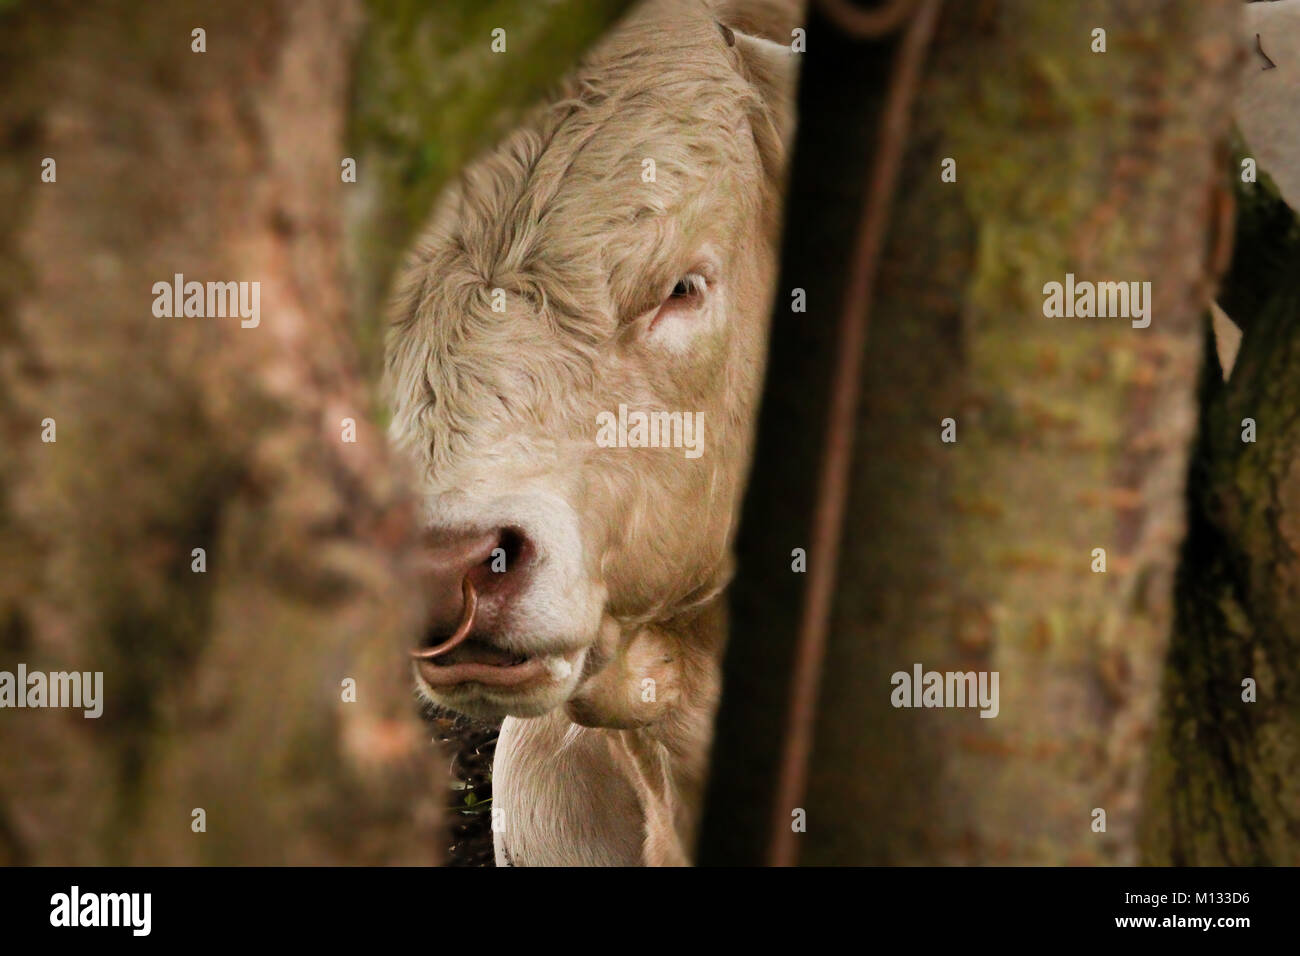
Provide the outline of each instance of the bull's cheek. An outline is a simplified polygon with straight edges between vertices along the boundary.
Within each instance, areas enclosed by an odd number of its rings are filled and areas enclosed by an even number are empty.
[[[566,704],[566,713],[573,722],[583,726],[616,729],[633,729],[661,721],[679,700],[681,683],[680,657],[673,638],[647,627],[623,642],[606,664],[588,678]]]

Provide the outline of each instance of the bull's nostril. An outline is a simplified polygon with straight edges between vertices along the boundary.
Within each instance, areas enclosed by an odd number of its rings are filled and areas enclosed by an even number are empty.
[[[498,548],[503,552],[505,571],[519,570],[529,559],[531,550],[528,540],[520,530],[513,528],[505,528],[501,532],[498,544]]]
[[[515,598],[526,588],[536,553],[526,533],[518,527],[498,526],[489,530],[461,530],[433,529],[430,533],[423,582],[429,596],[424,656],[434,657],[439,648],[450,650],[444,639],[451,632],[460,632],[469,620],[475,630],[486,633],[501,626],[510,616]]]
[[[433,659],[449,652],[467,639],[473,626],[478,604],[478,595],[468,576],[462,581],[463,607],[461,619],[454,633],[444,641],[432,647],[415,649],[410,652],[413,658],[421,660]]]

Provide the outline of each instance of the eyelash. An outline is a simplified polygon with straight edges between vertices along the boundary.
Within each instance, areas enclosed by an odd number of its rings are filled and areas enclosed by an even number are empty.
[[[652,302],[648,302],[631,314],[635,316],[650,315],[650,328],[654,328],[660,320],[671,314],[681,311],[694,311],[701,306],[706,293],[710,291],[711,281],[702,271],[687,272],[679,278],[666,295]]]
[[[701,295],[707,290],[707,280],[701,275],[697,273],[689,273],[677,281],[670,294],[669,299],[685,298],[691,296]]]

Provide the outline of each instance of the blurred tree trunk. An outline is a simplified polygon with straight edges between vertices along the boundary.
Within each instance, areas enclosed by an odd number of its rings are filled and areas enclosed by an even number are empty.
[[[1204,304],[1211,291],[1216,149],[1225,135],[1238,48],[1235,1],[1042,3],[946,3],[919,94],[868,330],[851,486],[807,793],[801,862],[819,864],[1132,862],[1138,797],[1171,610],[1168,596],[1183,523],[1183,480],[1193,423]],[[850,247],[894,41],[852,44],[814,14],[804,69],[783,268],[756,462],[739,540],[739,573],[702,861],[757,862],[761,835],[798,808],[773,806],[771,780],[804,577],[791,572],[791,549],[806,545],[825,417],[825,381]],[[929,671],[998,671],[1001,712],[983,720],[975,709],[894,709],[890,676],[919,662]],[[1139,330],[1122,318],[1046,318],[1042,286],[1069,273],[1081,280],[1151,281],[1151,327]],[[788,311],[794,287],[807,290],[808,314]],[[956,159],[957,182],[940,182],[941,160]],[[956,444],[940,442],[944,418],[956,420]],[[1107,573],[1092,573],[1095,547],[1107,551]],[[1107,32],[1107,52],[1092,53],[1093,29]],[[1095,807],[1107,812],[1106,832],[1092,831]]]
[[[350,59],[362,18],[352,0],[306,5],[280,3],[22,4],[5,14],[1,119],[6,143],[3,308],[5,379],[3,669],[103,671],[103,717],[85,720],[79,711],[6,711],[0,719],[0,855],[35,864],[436,862],[439,790],[423,732],[413,715],[405,649],[422,612],[405,565],[415,543],[413,513],[400,497],[358,373],[341,276],[340,173]],[[238,318],[155,318],[151,287],[177,273],[192,281],[260,281],[260,325],[243,329]],[[57,161],[57,183],[41,183],[41,158]],[[41,442],[44,418],[56,420],[57,442]],[[194,28],[206,30],[206,53],[191,52]],[[192,571],[194,548],[206,550],[206,573]],[[355,419],[356,442],[344,442],[344,419]],[[205,812],[206,832],[194,832],[196,808]]]
[[[1142,845],[1146,862],[1182,865],[1300,865],[1300,273],[1300,220],[1264,183],[1239,186],[1238,242],[1220,302],[1246,333],[1227,383],[1216,360],[1207,363],[1201,387],[1202,424],[1189,475],[1189,525],[1175,594],[1176,619],[1165,676],[1164,699],[1142,829]],[[1242,441],[1247,418],[1255,422],[1256,441]]]

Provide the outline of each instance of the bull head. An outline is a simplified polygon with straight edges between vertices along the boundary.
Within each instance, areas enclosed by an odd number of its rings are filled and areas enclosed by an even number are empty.
[[[417,464],[428,532],[429,630],[415,663],[420,692],[436,703],[471,715],[533,717],[564,707],[572,719],[587,726],[633,727],[655,719],[679,694],[691,656],[716,657],[722,628],[700,623],[728,582],[731,542],[749,455],[765,353],[794,67],[788,46],[721,26],[706,5],[678,0],[669,16],[635,16],[589,58],[556,98],[446,189],[402,279],[386,351],[393,440]]]

